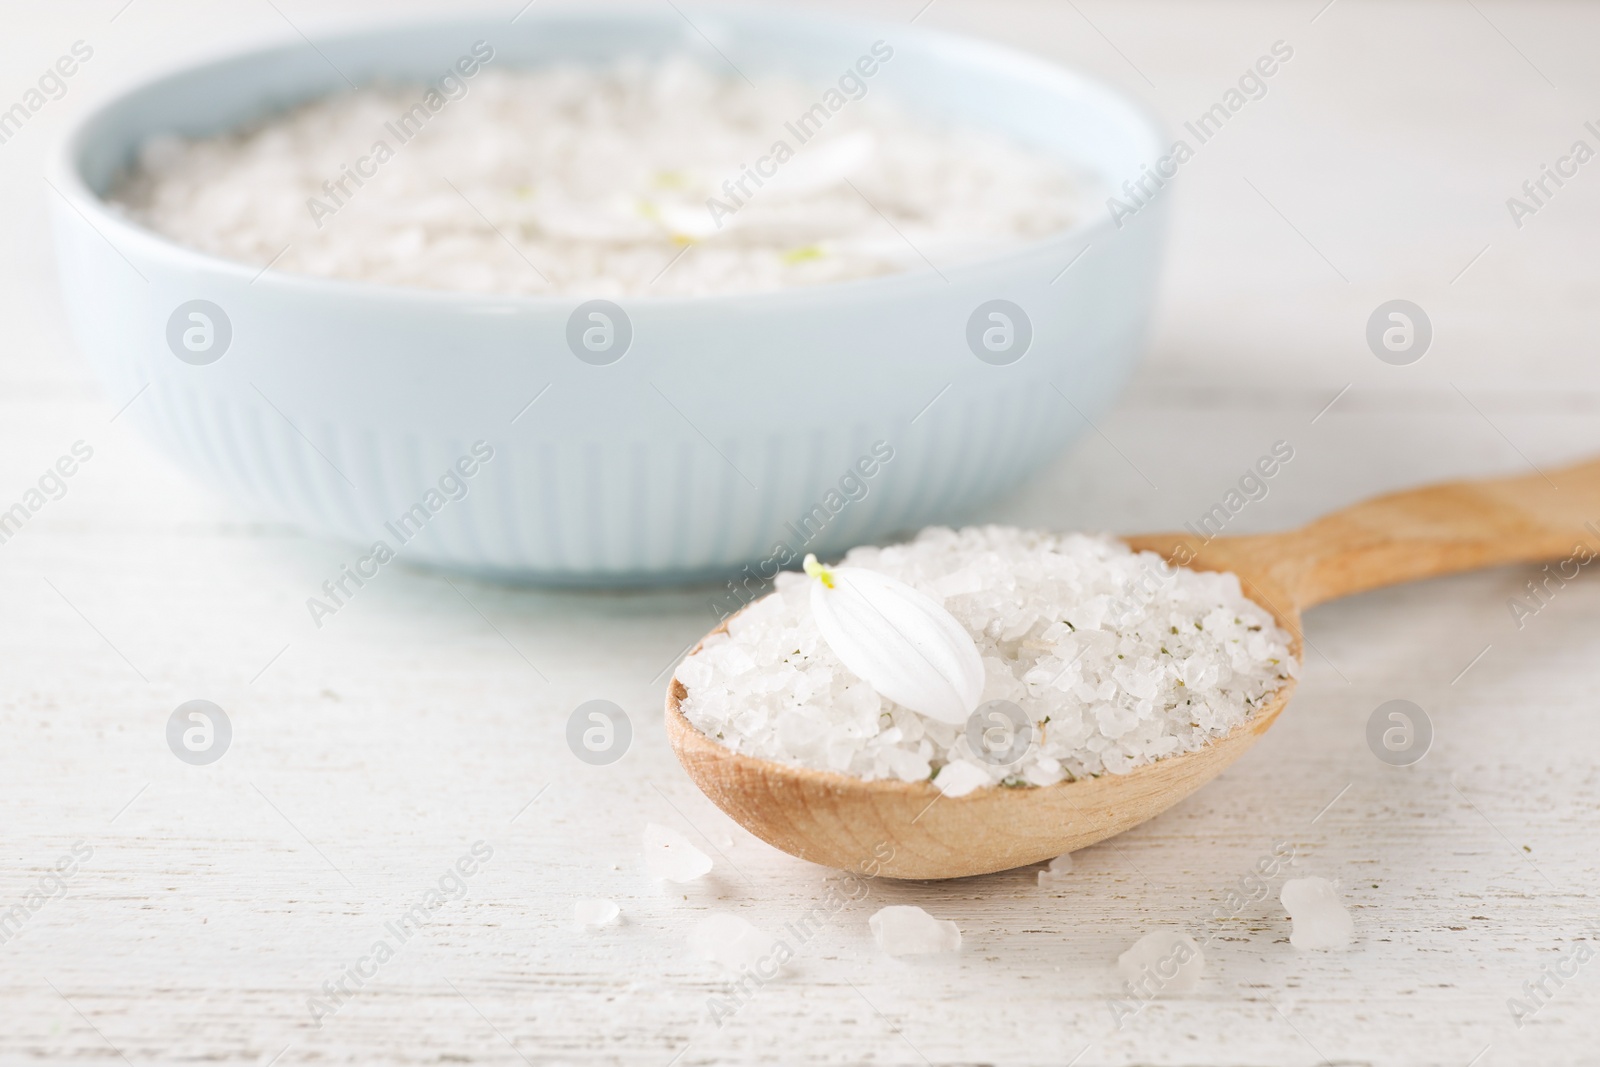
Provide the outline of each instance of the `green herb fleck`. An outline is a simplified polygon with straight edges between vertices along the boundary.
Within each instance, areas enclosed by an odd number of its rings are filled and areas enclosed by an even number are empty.
[[[811,260],[823,258],[825,253],[818,245],[808,245],[788,251],[782,255],[781,260],[788,265],[792,265]]]

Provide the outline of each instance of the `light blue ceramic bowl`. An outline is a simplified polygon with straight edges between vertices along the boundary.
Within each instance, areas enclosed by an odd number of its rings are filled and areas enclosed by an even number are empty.
[[[1162,239],[1161,199],[1118,228],[1096,200],[1080,226],[996,258],[871,280],[751,295],[623,300],[634,337],[623,358],[603,366],[575,358],[566,335],[579,299],[480,296],[379,286],[267,271],[190,250],[119,218],[99,198],[149,134],[214,134],[294,103],[346,88],[344,80],[433,80],[480,40],[493,43],[496,67],[686,51],[717,67],[727,58],[752,78],[779,71],[829,86],[879,39],[895,50],[871,86],[919,110],[989,127],[1066,158],[1113,190],[1161,153],[1160,131],[1136,103],[1072,72],[1003,47],[908,26],[864,24],[772,10],[684,10],[661,4],[642,11],[529,9],[516,22],[464,19],[387,29],[260,50],[172,73],[123,94],[87,116],[67,140],[52,198],[62,285],[76,335],[116,404],[182,465],[269,515],[366,547],[382,539],[400,559],[521,581],[615,585],[774,568],[788,552],[827,554],[904,529],[967,519],[1051,458],[1112,401],[1131,373],[1150,312]],[[995,299],[1023,308],[1033,335],[1020,360],[978,359],[967,339],[974,310]],[[232,334],[220,359],[179,359],[168,337],[205,348],[205,323],[178,310],[196,300],[221,309]],[[467,477],[448,474],[478,441],[494,455]]]

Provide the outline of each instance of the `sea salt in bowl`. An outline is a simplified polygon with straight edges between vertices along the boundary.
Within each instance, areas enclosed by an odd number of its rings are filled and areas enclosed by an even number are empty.
[[[528,10],[516,20],[456,19],[264,49],[170,74],[126,92],[85,117],[68,138],[50,193],[63,290],[74,332],[118,408],[184,466],[268,514],[366,547],[380,539],[401,559],[513,579],[579,584],[619,584],[725,573],[748,563],[763,576],[801,550],[826,554],[900,530],[957,519],[1029,476],[1110,404],[1132,371],[1150,313],[1163,227],[1161,197],[1118,226],[1099,205],[1161,152],[1160,132],[1136,104],[1070,71],[995,45],[902,25],[877,26],[780,11],[671,9]],[[105,200],[151,137],[219,135],[357,83],[431,84],[487,41],[499,69],[678,55],[741,77],[801,79],[822,94],[881,41],[894,52],[872,75],[870,89],[931,120],[975,127],[1058,159],[1086,178],[1078,223],[977,259],[925,262],[891,275],[757,292],[617,296],[610,306],[590,307],[589,294],[525,295],[440,291],[301,274],[220,258],[159,236]]]

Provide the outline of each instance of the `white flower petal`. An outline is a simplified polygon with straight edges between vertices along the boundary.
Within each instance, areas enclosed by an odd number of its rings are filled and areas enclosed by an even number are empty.
[[[841,184],[864,168],[878,150],[877,140],[870,131],[856,130],[811,147],[780,167],[776,175],[766,183],[767,188],[789,195],[801,195]]]
[[[839,660],[882,696],[930,718],[953,725],[964,724],[980,701],[986,674],[974,640],[964,627],[942,606],[901,581],[860,567],[821,568],[808,556],[808,572],[818,576],[810,591],[811,610],[822,636]]]

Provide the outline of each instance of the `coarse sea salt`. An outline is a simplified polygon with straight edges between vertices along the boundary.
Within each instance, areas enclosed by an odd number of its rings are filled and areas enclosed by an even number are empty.
[[[616,923],[620,916],[620,908],[615,902],[608,899],[584,899],[574,902],[574,925],[576,929],[586,931],[596,930]]]
[[[1204,958],[1200,946],[1190,936],[1170,930],[1156,930],[1142,936],[1134,945],[1118,957],[1118,970],[1130,985],[1130,990],[1145,999],[1159,995],[1191,992],[1197,987],[1204,972]]]
[[[1051,860],[1046,868],[1039,871],[1037,875],[1037,882],[1040,887],[1048,887],[1067,881],[1073,865],[1071,853],[1056,857]]]
[[[370,86],[313,101],[228,134],[197,139],[152,137],[111,193],[111,202],[135,220],[176,241],[259,268],[418,287],[490,293],[662,296],[760,291],[870,277],[985,257],[1072,226],[1091,201],[1088,186],[1066,163],[984,130],[913,116],[877,86],[849,101],[827,86],[776,75],[761,76],[754,86],[681,57],[518,70],[494,66],[480,71],[434,110],[416,108],[428,87]],[[790,154],[773,163],[780,140]],[[745,178],[754,164],[768,177]]]
[[[687,691],[680,708],[694,726],[729,749],[757,757],[870,779],[927,780],[954,797],[984,785],[1037,786],[1106,773],[1120,774],[1164,757],[1197,749],[1237,728],[1298,671],[1289,634],[1243,593],[1236,575],[1170,567],[1154,553],[1135,553],[1111,537],[1051,534],[989,525],[965,529],[929,528],[907,544],[852,549],[844,563],[894,576],[944,606],[974,637],[986,671],[981,701],[1012,701],[1032,724],[1033,740],[1019,760],[1002,766],[973,746],[965,726],[940,722],[886,700],[838,661],[810,614],[810,577],[780,572],[774,593],[750,604],[678,667],[676,677]]]
[[[739,916],[724,912],[713,912],[694,926],[688,934],[689,945],[695,953],[733,973],[763,965],[769,969],[779,967],[788,957],[787,946]]]
[[[877,945],[888,955],[897,956],[941,954],[960,950],[962,941],[957,923],[937,919],[920,907],[905,905],[891,905],[881,909],[869,918],[868,923]]]
[[[1291,944],[1300,950],[1342,950],[1348,948],[1354,936],[1354,923],[1348,911],[1339,899],[1335,885],[1326,879],[1317,877],[1286,880],[1281,890],[1280,899],[1292,921]]]
[[[644,844],[646,867],[654,877],[677,883],[685,883],[701,877],[712,869],[713,861],[678,831],[650,822],[644,831]]]

